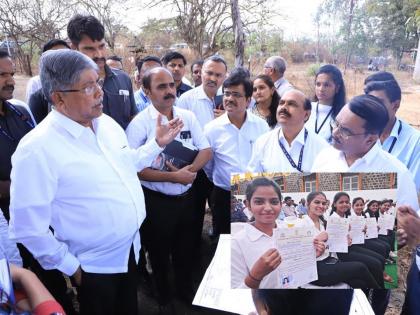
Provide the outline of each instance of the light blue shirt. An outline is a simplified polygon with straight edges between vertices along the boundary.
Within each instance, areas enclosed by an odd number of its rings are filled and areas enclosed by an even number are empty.
[[[402,162],[412,174],[416,187],[417,192],[420,193],[420,132],[405,122],[397,118],[389,137],[383,142],[382,147],[385,151],[389,152],[389,151],[395,138],[396,139],[395,143],[390,153]],[[399,128],[400,132],[398,133]]]
[[[141,87],[139,90],[134,93],[134,98],[136,106],[138,110],[138,112],[140,112],[145,109],[145,108],[151,104],[151,102],[142,89]]]

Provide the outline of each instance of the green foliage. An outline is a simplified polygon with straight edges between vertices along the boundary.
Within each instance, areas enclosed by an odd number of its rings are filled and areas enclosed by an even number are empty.
[[[307,70],[307,75],[311,77],[315,77],[316,73],[318,70],[323,64],[317,63],[315,64],[313,64],[309,65],[308,69]]]

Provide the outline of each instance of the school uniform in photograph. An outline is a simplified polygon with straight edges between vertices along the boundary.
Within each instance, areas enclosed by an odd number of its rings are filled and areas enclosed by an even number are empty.
[[[309,130],[313,132],[321,137],[329,143],[331,142],[332,132],[331,124],[332,116],[331,118],[332,110],[332,106],[327,105],[319,104],[319,102],[312,102],[311,114],[308,120],[305,124],[305,127]]]
[[[205,170],[208,176],[212,179],[214,186],[212,195],[213,215],[215,235],[230,233],[230,206],[231,174],[245,173],[248,162],[251,158],[255,142],[259,136],[270,130],[266,121],[247,111],[245,121],[240,129],[231,123],[226,113],[207,124],[203,130],[211,146],[213,154],[213,159],[206,165]]]

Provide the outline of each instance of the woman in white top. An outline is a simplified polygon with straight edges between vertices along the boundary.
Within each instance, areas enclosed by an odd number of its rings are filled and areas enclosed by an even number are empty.
[[[328,64],[319,68],[316,74],[315,81],[315,95],[314,100],[316,101],[312,103],[312,108],[311,115],[306,124],[307,128],[322,136],[326,140],[330,143],[331,141],[331,134],[332,130],[330,122],[333,121],[341,109],[345,105],[346,99],[346,93],[342,73],[336,66]]]
[[[328,286],[343,282],[347,283],[353,288],[378,288],[379,286],[368,269],[365,264],[356,261],[350,262],[344,262],[330,256],[328,249],[326,249],[324,253],[317,258],[317,262],[318,280],[311,283],[320,286]],[[323,217],[327,204],[327,202],[325,194],[321,192],[311,192],[307,197],[308,216],[304,216],[304,220],[309,221],[319,233],[318,238],[328,239],[328,234],[325,232],[326,222]]]
[[[281,263],[281,255],[275,247],[275,241],[273,237],[273,229],[277,227],[275,221],[279,214],[281,209],[281,192],[279,186],[273,181],[267,178],[262,177],[254,180],[246,187],[246,205],[253,214],[255,221],[245,226],[243,230],[232,236],[231,255],[231,288],[261,288],[272,289],[281,287],[280,280],[281,276],[277,269]],[[320,256],[325,249],[324,243],[314,238],[314,245],[316,250],[317,256]]]
[[[277,124],[276,113],[280,98],[272,80],[269,76],[265,75],[259,75],[254,79],[253,84],[253,98],[255,99],[255,103],[250,109],[252,113],[266,120],[270,128],[271,129],[275,128]]]

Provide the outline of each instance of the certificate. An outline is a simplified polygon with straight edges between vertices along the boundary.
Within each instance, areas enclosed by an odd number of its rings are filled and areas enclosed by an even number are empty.
[[[378,234],[381,235],[386,235],[388,234],[387,223],[386,218],[380,216],[378,219],[378,225],[380,229],[379,230]]]
[[[350,235],[352,239],[352,244],[364,244],[365,236],[364,232],[363,231],[366,225],[366,221],[364,217],[362,216],[351,216],[350,219]]]
[[[386,227],[388,230],[392,230],[394,229],[395,221],[395,217],[391,214],[385,214],[384,217],[386,222],[385,223]]]
[[[328,221],[327,226],[326,232],[328,233],[328,239],[327,243],[328,243],[330,252],[335,252],[348,253],[348,241],[347,236],[349,233],[349,223],[348,219],[337,217],[330,217]]]
[[[366,222],[367,230],[365,238],[368,239],[378,238],[378,231],[377,227],[378,227],[377,223],[376,218],[372,217],[373,218],[366,218]]]
[[[318,279],[316,260],[316,253],[313,241],[315,234],[315,230],[311,227],[293,227],[291,228],[281,228],[274,230],[274,234],[276,242],[276,246],[281,256],[282,260],[280,265],[278,268],[279,280],[281,288],[296,288],[303,285]]]

